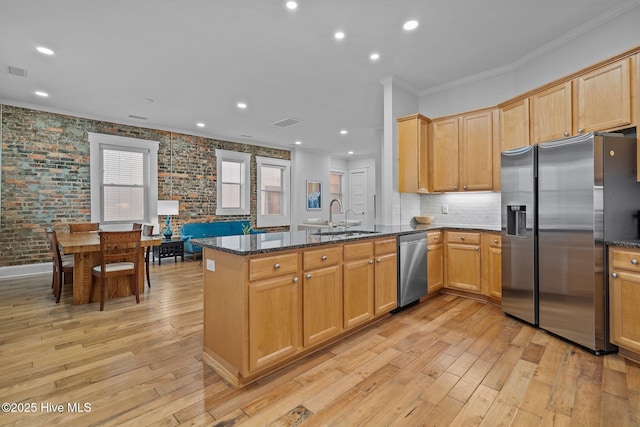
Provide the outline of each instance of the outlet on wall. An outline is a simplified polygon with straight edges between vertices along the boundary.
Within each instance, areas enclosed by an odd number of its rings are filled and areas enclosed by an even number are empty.
[[[448,206],[447,204],[442,204],[444,205],[441,205],[442,214],[447,214],[449,213]]]

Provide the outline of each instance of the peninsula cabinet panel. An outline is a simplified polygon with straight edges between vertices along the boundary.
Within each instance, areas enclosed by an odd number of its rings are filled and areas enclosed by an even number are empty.
[[[493,182],[494,142],[494,134],[493,130],[494,118],[493,111],[484,111],[462,115],[461,124],[460,155],[460,174],[459,183],[464,191],[472,191],[493,190]]]
[[[374,262],[372,258],[368,258],[355,261],[345,262],[343,266],[344,309],[343,313],[344,319],[344,328],[348,329],[372,319],[374,315]]]
[[[459,179],[459,134],[460,126],[458,117],[449,119],[437,120],[432,121],[433,132],[432,141],[432,190],[435,192],[458,191]]]
[[[303,280],[303,342],[305,347],[321,343],[336,335],[342,331],[341,296],[342,287],[340,266],[336,265],[305,272]]]
[[[555,86],[530,96],[531,119],[531,139],[532,145],[551,140],[563,138],[572,134],[572,81]]]
[[[301,308],[300,299],[301,293],[300,282],[295,275],[285,275],[272,279],[268,279],[250,284],[248,292],[249,302],[249,370],[253,372],[277,363],[295,354],[301,346]]]
[[[429,119],[419,114],[398,118],[398,191],[408,193],[429,193],[429,184],[428,175],[429,171],[428,162],[428,143]]]
[[[506,105],[500,108],[500,151],[505,151],[530,145],[529,112],[529,97]]]
[[[632,124],[631,94],[632,89],[630,68],[631,58],[626,58],[622,60],[600,68],[576,78],[575,82],[577,115],[575,133],[609,130],[627,127]]]

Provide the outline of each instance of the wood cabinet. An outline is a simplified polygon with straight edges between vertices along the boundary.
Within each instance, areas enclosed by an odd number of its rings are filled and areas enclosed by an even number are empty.
[[[549,88],[534,94],[530,97],[531,117],[531,143],[535,144],[572,135],[572,82],[568,81]]]
[[[434,294],[440,291],[444,284],[443,258],[444,252],[444,246],[443,231],[429,231],[427,234],[428,241],[427,250],[427,283],[428,295]]]
[[[375,304],[374,314],[377,315],[391,311],[397,307],[397,239],[388,239],[374,242],[374,249],[375,263],[374,274]]]
[[[494,189],[494,178],[499,172],[499,168],[494,169],[494,164],[499,157],[499,148],[497,136],[497,110],[489,109],[469,113],[456,117],[432,120],[433,133],[431,141],[432,173],[432,188],[433,192],[456,191],[471,191],[490,190]]]
[[[500,151],[505,151],[530,145],[529,114],[529,98],[525,98],[507,104],[500,107]]]
[[[429,188],[428,145],[429,119],[419,114],[402,117],[397,119],[398,127],[398,191],[408,193],[429,193]]]
[[[342,276],[339,263],[341,259],[341,247],[335,245],[334,247],[303,251],[303,269],[304,267],[302,292],[303,298],[303,345],[307,347],[321,343],[339,334],[342,330],[341,296],[342,288]]]
[[[640,310],[637,309],[640,305],[640,250],[617,247],[611,247],[609,253],[609,259],[610,263],[609,272],[610,314],[610,328],[611,342],[617,345],[621,348],[621,354],[625,355],[622,350],[625,349],[633,353],[631,358],[640,362]]]
[[[373,318],[375,312],[374,307],[374,273],[373,242],[367,240],[366,242],[354,243],[344,245],[344,253],[343,276],[344,283],[343,306],[343,323],[345,330],[363,323]]]
[[[501,275],[502,271],[501,254],[501,233],[482,232],[482,238],[481,247],[482,283],[483,293],[491,298],[496,302],[501,300],[501,292],[502,284]]]
[[[444,260],[445,270],[445,287],[477,293],[482,293],[481,272],[481,254],[480,250],[481,238],[480,232],[445,231],[445,256]]]

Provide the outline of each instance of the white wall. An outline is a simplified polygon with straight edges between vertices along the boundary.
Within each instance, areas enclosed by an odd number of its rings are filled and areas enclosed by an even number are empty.
[[[329,209],[329,185],[331,160],[328,154],[309,151],[299,148],[293,148],[291,155],[292,159],[291,174],[291,187],[292,191],[291,204],[291,230],[297,230],[297,225],[310,218],[324,218],[328,219]],[[306,210],[306,181],[308,180],[322,181],[322,210]]]

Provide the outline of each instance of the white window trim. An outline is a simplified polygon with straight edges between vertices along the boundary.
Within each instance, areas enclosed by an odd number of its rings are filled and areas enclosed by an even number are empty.
[[[158,164],[158,154],[159,142],[147,140],[88,132],[88,137],[90,144],[90,177],[91,199],[91,221],[100,223],[101,219],[102,201],[101,196],[102,172],[100,149],[102,145],[106,145],[115,147],[134,148],[148,150],[148,185],[147,200],[145,200],[145,222],[156,223],[157,214],[158,184],[157,174]],[[111,225],[100,225],[103,230],[113,230],[122,229],[122,225],[113,224]]]
[[[347,189],[347,171],[339,168],[330,168],[330,175],[334,174],[342,176],[341,185],[342,183],[342,200],[341,201],[343,205],[343,210],[347,209],[348,198]],[[330,187],[331,181],[329,180],[328,194],[331,195],[331,189]]]
[[[216,187],[216,215],[249,215],[250,213],[250,162],[251,154],[220,149],[216,149],[215,153],[216,157],[217,172]],[[241,208],[221,208],[221,187],[220,172],[222,169],[222,161],[234,161],[243,163],[243,169],[241,187]]]
[[[257,196],[257,217],[256,224],[258,228],[263,227],[286,226],[290,226],[291,222],[291,210],[290,206],[291,202],[291,190],[290,177],[291,161],[287,160],[272,158],[256,156],[256,162],[257,186],[256,190]],[[261,215],[261,179],[260,168],[263,166],[275,166],[284,168],[283,185],[283,198],[284,196],[283,206],[284,210],[283,215]]]

